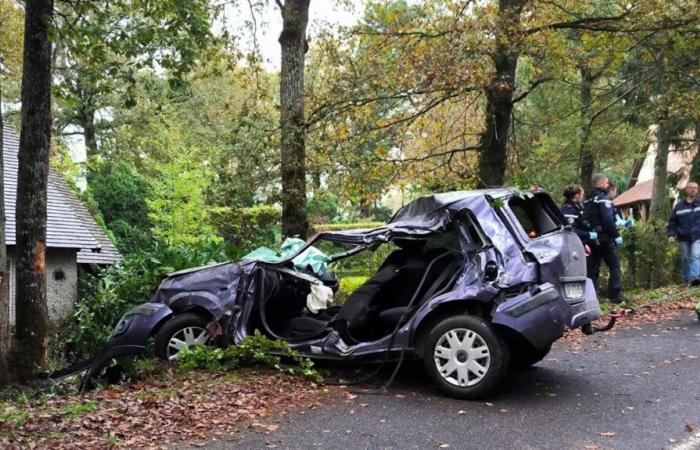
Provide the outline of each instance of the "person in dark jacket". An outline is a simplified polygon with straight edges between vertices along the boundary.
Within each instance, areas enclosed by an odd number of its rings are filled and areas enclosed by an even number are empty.
[[[589,227],[585,218],[582,204],[584,196],[584,191],[581,185],[575,184],[570,184],[564,189],[563,194],[565,200],[560,209],[569,224],[585,245],[591,245],[597,238],[597,233],[594,231],[590,231]]]
[[[676,204],[670,217],[668,227],[669,242],[678,241],[680,246],[683,277],[685,283],[694,285],[698,284],[700,276],[700,201],[697,197],[698,191],[698,183],[690,181],[685,188],[685,198]]]
[[[623,244],[623,239],[620,235],[616,226],[612,201],[608,195],[609,180],[605,174],[595,174],[592,178],[593,187],[584,202],[584,213],[593,231],[597,233],[597,240],[591,247],[591,254],[588,260],[588,275],[597,287],[601,260],[605,262],[609,269],[608,298],[613,303],[618,303],[628,300],[622,293],[621,272],[617,248]]]

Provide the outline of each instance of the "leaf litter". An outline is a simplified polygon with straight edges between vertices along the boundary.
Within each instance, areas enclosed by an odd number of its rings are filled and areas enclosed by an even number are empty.
[[[324,387],[296,376],[265,371],[238,371],[234,377],[231,373],[217,372],[201,372],[179,373],[168,369],[166,376],[155,377],[128,385],[122,385],[84,394],[52,395],[22,403],[24,421],[3,420],[6,410],[14,412],[16,405],[0,408],[0,448],[9,449],[29,448],[58,450],[79,448],[85,450],[114,447],[137,448],[149,448],[177,442],[201,442],[223,437],[245,428],[251,428],[264,433],[273,433],[280,426],[271,418],[295,409],[305,409],[319,407],[327,397],[340,395],[341,389]],[[80,407],[87,404],[95,407]]]

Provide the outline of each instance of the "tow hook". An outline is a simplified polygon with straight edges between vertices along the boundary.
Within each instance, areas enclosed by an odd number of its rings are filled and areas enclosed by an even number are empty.
[[[607,324],[601,327],[593,327],[590,323],[582,326],[581,328],[582,332],[586,335],[590,335],[601,332],[605,332],[611,330],[615,326],[617,319],[622,317],[629,313],[633,312],[631,310],[621,309],[610,312],[609,316],[609,320]]]

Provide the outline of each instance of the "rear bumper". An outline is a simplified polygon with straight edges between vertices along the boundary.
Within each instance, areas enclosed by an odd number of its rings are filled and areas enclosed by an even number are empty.
[[[587,279],[585,291],[583,298],[577,301],[571,301],[563,298],[559,289],[548,283],[540,285],[537,293],[524,293],[501,304],[497,308],[492,317],[492,323],[506,327],[516,332],[525,338],[537,349],[543,349],[562,336],[566,328],[578,328],[600,317],[601,313],[596,295],[591,281]]]
[[[590,279],[586,279],[586,286],[583,301],[571,305],[571,318],[569,326],[572,329],[579,328],[596,320],[603,316],[602,314],[592,281]]]

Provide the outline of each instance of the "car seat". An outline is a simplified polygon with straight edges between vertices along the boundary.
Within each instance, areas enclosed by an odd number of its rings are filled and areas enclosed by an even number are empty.
[[[311,336],[322,331],[329,325],[342,332],[342,337],[348,342],[354,342],[371,339],[374,330],[370,327],[372,320],[378,320],[378,313],[382,310],[392,306],[392,302],[401,302],[402,298],[412,294],[427,268],[426,258],[420,247],[407,247],[395,251],[389,255],[377,272],[351,294],[331,322],[307,316],[292,318],[289,323],[289,333],[292,337]]]
[[[401,306],[390,308],[380,312],[379,318],[383,326],[394,328],[403,319],[405,320],[411,317],[412,313],[420,308],[426,302],[432,298],[445,292],[450,289],[463,270],[465,258],[463,254],[455,252],[450,256],[446,256],[442,259],[444,263],[436,258],[431,261],[435,262],[428,269],[431,273],[427,274],[426,281],[429,281],[422,286],[417,298],[412,305]]]

